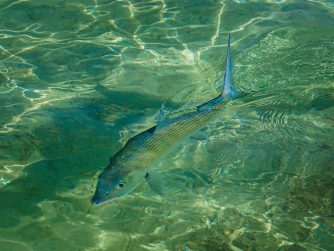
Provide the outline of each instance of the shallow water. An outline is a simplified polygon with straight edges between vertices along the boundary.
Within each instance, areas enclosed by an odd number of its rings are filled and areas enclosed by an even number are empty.
[[[332,1],[279,1],[199,1],[132,1],[9,1],[1,0],[0,8],[0,249],[5,250],[218,250],[334,250],[334,173],[333,169],[334,129],[334,5]],[[166,196],[160,197],[143,184],[132,193],[112,203],[92,208],[90,202],[98,174],[108,163],[109,158],[121,148],[129,138],[154,125],[154,114],[164,100],[170,114],[181,114],[219,94],[215,81],[223,74],[227,33],[231,33],[234,83],[242,95],[239,99],[229,102],[224,109],[197,133],[185,138],[155,167],[166,176]]]

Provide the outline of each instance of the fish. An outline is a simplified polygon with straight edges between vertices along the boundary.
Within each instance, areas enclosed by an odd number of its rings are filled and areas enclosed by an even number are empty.
[[[232,72],[230,52],[230,34],[228,34],[228,39],[226,55],[226,67],[224,76],[218,80],[223,87],[221,93],[216,97],[198,106],[192,111],[174,118],[166,118],[164,111],[164,103],[160,108],[156,117],[156,125],[138,134],[127,141],[123,148],[110,158],[110,162],[98,177],[98,181],[91,201],[92,205],[97,206],[105,203],[114,201],[130,193],[144,181],[155,191],[159,194],[161,183],[158,179],[155,179],[153,169],[159,161],[177,142],[206,124],[220,109],[219,109],[226,101],[237,97],[237,91],[232,82]]]

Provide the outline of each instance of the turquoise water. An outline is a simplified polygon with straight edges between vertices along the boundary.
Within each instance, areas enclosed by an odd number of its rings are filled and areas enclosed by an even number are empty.
[[[297,1],[208,1],[201,0],[185,1],[98,1],[10,1],[0,0],[0,249],[5,251],[38,250],[326,250],[334,250],[334,125],[334,1],[301,0]],[[165,175],[167,193],[162,197],[155,194],[144,183],[132,193],[114,202],[98,207],[91,207],[90,199],[94,192],[97,176],[108,163],[110,157],[120,149],[128,139],[154,125],[154,114],[164,101],[170,116],[183,114],[197,105],[216,97],[219,91],[215,82],[223,73],[227,33],[231,36],[234,84],[243,96],[228,103],[221,112],[195,134],[184,138],[155,168]]]

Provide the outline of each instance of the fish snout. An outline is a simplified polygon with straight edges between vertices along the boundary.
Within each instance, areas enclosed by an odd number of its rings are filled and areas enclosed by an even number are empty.
[[[101,196],[97,196],[99,195],[95,193],[91,200],[91,203],[94,205],[98,205],[102,203],[104,201],[99,197]]]

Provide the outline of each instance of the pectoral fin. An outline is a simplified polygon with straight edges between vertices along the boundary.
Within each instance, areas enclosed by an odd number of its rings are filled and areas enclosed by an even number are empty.
[[[159,195],[162,196],[166,193],[165,192],[163,188],[163,178],[161,174],[157,172],[151,171],[150,172],[146,174],[145,179],[147,182],[147,183],[152,190]]]

